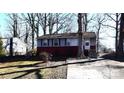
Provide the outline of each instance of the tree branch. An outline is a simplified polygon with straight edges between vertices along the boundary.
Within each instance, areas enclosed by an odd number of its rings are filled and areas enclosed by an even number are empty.
[[[116,27],[109,25],[102,24],[100,25],[104,26],[116,29]]]
[[[106,15],[114,21],[116,22],[116,20],[110,16],[110,15],[106,13]]]

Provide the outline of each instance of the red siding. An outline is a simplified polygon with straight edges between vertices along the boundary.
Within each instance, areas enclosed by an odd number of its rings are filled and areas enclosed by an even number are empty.
[[[90,49],[94,49],[95,51],[96,47],[97,46],[90,46]]]
[[[76,46],[70,46],[72,47],[68,46],[64,46],[66,47],[38,47],[37,49],[38,53],[45,52],[51,53],[53,56],[62,56],[67,57],[68,56],[73,57],[77,56],[78,51],[78,47]]]

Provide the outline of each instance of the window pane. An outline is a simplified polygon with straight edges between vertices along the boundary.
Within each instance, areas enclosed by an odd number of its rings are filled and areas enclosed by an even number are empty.
[[[48,42],[47,39],[44,39],[42,42],[42,46],[44,47],[48,46]]]
[[[60,46],[65,46],[65,39],[60,39]]]
[[[72,39],[67,39],[66,41],[66,45],[68,46],[72,45],[71,44]]]
[[[52,41],[53,40],[49,39],[49,46],[52,46]]]
[[[59,44],[59,39],[54,39],[54,43],[53,41],[54,46],[58,46]]]
[[[86,42],[85,45],[88,46],[89,46],[89,42]]]

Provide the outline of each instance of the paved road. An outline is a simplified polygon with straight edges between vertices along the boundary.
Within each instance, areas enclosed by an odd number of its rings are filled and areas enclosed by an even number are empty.
[[[67,78],[68,79],[124,79],[124,64],[123,62],[119,62],[110,60],[99,60],[101,61],[92,62],[77,64],[68,65]]]

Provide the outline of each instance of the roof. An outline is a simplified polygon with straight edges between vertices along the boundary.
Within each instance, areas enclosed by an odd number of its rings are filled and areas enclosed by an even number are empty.
[[[60,38],[78,38],[78,35],[80,34],[76,33],[64,33],[60,34],[55,34],[51,35],[49,34],[38,37],[37,39],[47,39]],[[95,32],[84,32],[82,33],[83,37],[84,38],[95,38],[96,36]]]

